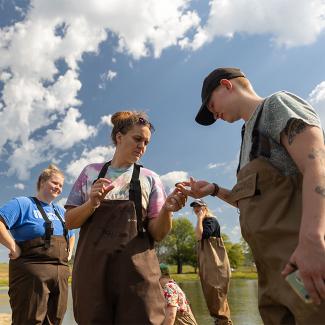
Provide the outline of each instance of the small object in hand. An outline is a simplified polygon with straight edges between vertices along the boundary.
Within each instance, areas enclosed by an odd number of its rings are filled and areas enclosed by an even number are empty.
[[[295,271],[291,273],[285,278],[288,283],[297,294],[304,302],[308,304],[312,303],[312,301],[310,297],[308,292],[304,286],[303,282],[300,277],[299,272],[297,269],[296,271]]]

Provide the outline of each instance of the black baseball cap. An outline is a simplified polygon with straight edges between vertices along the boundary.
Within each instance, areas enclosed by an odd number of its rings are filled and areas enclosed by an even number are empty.
[[[207,204],[201,199],[197,199],[193,201],[190,205],[190,207],[201,206],[207,206]]]
[[[239,68],[234,68],[230,67],[228,68],[218,68],[212,71],[204,80],[201,93],[202,104],[196,117],[195,120],[198,123],[205,126],[213,124],[215,121],[213,114],[207,109],[207,104],[214,89],[219,86],[222,79],[231,79],[239,77],[245,77],[245,75],[241,72]]]

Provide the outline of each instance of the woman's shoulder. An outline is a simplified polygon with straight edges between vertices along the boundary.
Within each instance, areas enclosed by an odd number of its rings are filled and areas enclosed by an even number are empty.
[[[143,167],[140,169],[140,173],[144,176],[152,178],[159,178],[159,175],[155,172],[147,168]]]

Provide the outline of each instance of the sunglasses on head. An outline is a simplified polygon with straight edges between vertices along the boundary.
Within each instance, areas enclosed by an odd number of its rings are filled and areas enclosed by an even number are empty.
[[[151,132],[154,132],[155,130],[154,126],[147,120],[145,118],[141,117],[139,117],[138,120],[138,124],[148,126]]]

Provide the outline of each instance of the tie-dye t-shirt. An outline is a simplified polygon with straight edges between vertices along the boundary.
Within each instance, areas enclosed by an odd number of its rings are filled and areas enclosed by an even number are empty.
[[[141,184],[142,196],[142,206],[148,218],[156,218],[164,203],[166,198],[166,194],[162,182],[157,174],[150,170],[142,167],[140,171],[139,179]],[[94,163],[85,167],[74,184],[67,200],[65,207],[74,206],[79,206],[86,202],[89,198],[90,190],[94,180],[96,180],[103,165],[103,163]],[[108,193],[105,199],[114,200],[129,200],[129,186],[133,171],[133,164],[129,168],[113,168],[109,166],[105,177],[113,181],[114,189]]]

